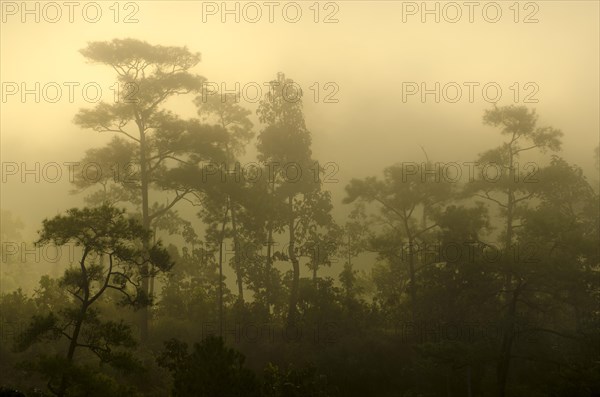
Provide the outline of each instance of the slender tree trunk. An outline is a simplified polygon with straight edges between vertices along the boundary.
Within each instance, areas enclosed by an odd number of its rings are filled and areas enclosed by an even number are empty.
[[[150,269],[149,286],[149,290],[148,292],[150,296],[154,296],[155,286],[155,279],[154,274],[155,268],[154,264],[150,264]],[[155,226],[153,229],[153,239],[152,243],[156,245],[156,237],[157,229]]]
[[[410,283],[411,309],[412,317],[413,322],[416,318],[416,280],[414,260],[414,248],[413,246],[414,242],[411,237],[409,240],[409,261]]]
[[[74,330],[69,343],[69,346],[66,358],[69,365],[72,363],[75,351],[77,347],[78,339],[82,326],[88,306],[87,299],[83,303],[78,317],[75,326]],[[63,374],[59,390],[56,397],[64,397],[69,383],[67,374]]]
[[[316,287],[317,282],[319,264],[318,261],[320,258],[320,247],[317,246],[317,247],[312,250],[311,254],[312,276],[312,280]]]
[[[230,196],[228,196],[228,205],[231,211],[231,220],[232,224],[234,245],[235,261],[235,268],[237,280],[238,290],[238,302],[243,303],[244,301],[243,284],[243,280],[240,261],[241,255],[239,240],[239,237],[237,231],[236,215],[235,208],[235,204]],[[233,157],[229,146],[226,142],[225,147],[227,163],[227,167],[229,167],[233,161]],[[221,127],[225,130],[227,130],[227,126],[223,119],[221,119]]]
[[[267,311],[270,316],[271,312],[271,279],[272,257],[272,246],[273,230],[272,223],[270,220],[268,223],[268,233],[266,266],[265,287],[265,295]]]
[[[227,219],[227,215],[229,211],[229,206],[227,206],[224,216],[221,230],[219,240],[219,287],[218,291],[219,295],[219,334],[222,339],[223,336],[223,325],[224,321],[223,312],[223,249],[224,233]]]
[[[141,184],[142,206],[142,223],[143,227],[146,231],[150,230],[149,206],[148,201],[148,177],[146,147],[146,140],[144,128],[141,121],[138,121],[138,126],[140,133],[140,174]],[[149,306],[145,305],[141,308],[140,323],[140,335],[142,343],[147,342],[149,335],[150,311]],[[149,271],[147,263],[144,263],[141,270],[142,276],[142,291],[149,296],[149,278],[148,280]],[[149,243],[148,239],[144,239],[143,244],[143,250],[144,260],[148,259]]]
[[[289,255],[293,268],[293,276],[290,294],[289,308],[287,321],[288,325],[295,325],[297,318],[297,306],[299,290],[299,275],[300,271],[299,266],[299,262],[295,252],[295,234],[294,225],[293,202],[293,196],[289,196],[288,202],[289,208],[289,218],[288,222],[289,234]]]
[[[273,231],[273,219],[269,217],[267,226],[268,232],[266,267],[265,292],[267,311],[268,314],[271,315],[272,294],[271,281],[272,257]],[[274,195],[274,189],[275,179],[273,178],[271,182],[271,194]]]
[[[241,263],[242,252],[242,247],[240,246],[239,237],[237,231],[237,226],[235,208],[235,204],[230,200],[231,216],[231,220],[232,224],[234,245],[235,259],[236,271],[238,290],[238,300],[240,303],[244,303],[243,281]]]
[[[409,267],[410,289],[411,309],[411,313],[412,321],[414,322],[416,318],[416,276],[414,258],[414,240],[408,224],[408,218],[404,217],[403,221],[408,238],[409,250]]]
[[[85,262],[89,252],[86,248],[80,261],[80,265],[82,276],[84,283],[82,288],[83,290],[82,305],[78,316],[76,320],[75,327],[70,339],[69,346],[66,357],[66,358],[70,368],[78,342],[78,339],[81,329],[89,304],[90,295],[88,274],[85,266]],[[68,378],[67,374],[63,374],[61,381],[61,384],[57,393],[57,397],[62,397],[65,395],[68,384]]]
[[[503,301],[508,304],[507,311],[504,317],[504,326],[502,330],[502,337],[499,360],[497,366],[498,397],[505,397],[508,378],[509,374],[512,348],[515,317],[517,306],[518,289],[514,289],[510,295],[510,292],[513,288],[512,270],[514,263],[514,258],[512,252],[513,246],[512,242],[513,238],[513,223],[515,200],[513,183],[515,173],[512,146],[509,146],[509,177],[507,193],[507,208],[506,230],[504,259],[505,273]]]
[[[508,266],[505,279],[505,290],[508,292],[512,282],[512,275],[511,271],[512,259],[511,255],[513,235],[513,222],[515,206],[515,196],[514,187],[511,185],[514,177],[514,170],[512,154],[511,152],[509,167],[509,180],[507,192],[507,209],[506,232],[505,243],[506,265]]]

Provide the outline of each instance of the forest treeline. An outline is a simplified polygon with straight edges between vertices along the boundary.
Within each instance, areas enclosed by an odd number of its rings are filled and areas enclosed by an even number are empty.
[[[456,169],[428,158],[420,163],[399,162],[384,169],[380,175],[349,181],[342,205],[351,209],[346,220],[333,219],[334,202],[324,181],[330,174],[313,155],[298,85],[279,72],[257,107],[258,127],[233,93],[206,91],[206,79],[191,72],[201,58],[184,47],[165,47],[131,39],[89,43],[81,52],[86,60],[111,69],[122,88],[117,101],[79,110],[73,122],[83,129],[112,135],[105,147],[88,149],[80,163],[99,166],[94,178],[78,175],[72,185],[74,194],[83,195],[83,205],[42,221],[36,246],[75,246],[75,260],[58,279],[43,275],[31,296],[19,290],[1,295],[0,308],[4,324],[27,324],[0,343],[1,395],[54,396],[326,397],[405,396],[600,396],[600,318],[599,195],[579,167],[560,158],[562,131],[539,123],[535,110],[522,106],[494,106],[483,114],[483,124],[494,128],[504,142],[476,156],[457,178]],[[169,99],[182,95],[192,98],[199,117],[185,120],[168,107]],[[250,163],[240,160],[252,144],[256,157]],[[193,208],[197,218],[186,217],[182,208]],[[4,241],[15,237],[3,231]],[[235,279],[227,283],[225,272]]]

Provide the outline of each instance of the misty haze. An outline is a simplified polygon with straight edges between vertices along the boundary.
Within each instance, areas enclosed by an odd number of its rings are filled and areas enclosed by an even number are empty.
[[[26,1],[1,1],[0,6],[0,147],[2,178],[0,196],[0,397],[456,397],[600,397],[600,3],[596,1],[311,1]]]

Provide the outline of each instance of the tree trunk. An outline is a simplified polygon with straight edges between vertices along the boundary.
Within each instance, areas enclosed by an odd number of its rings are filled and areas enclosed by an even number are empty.
[[[416,281],[414,259],[414,250],[412,237],[409,241],[409,261],[410,283],[411,309],[412,319],[414,322],[416,318]]]
[[[295,325],[297,318],[297,306],[299,290],[299,275],[300,271],[299,266],[299,262],[295,252],[295,235],[294,224],[293,201],[293,196],[289,196],[288,203],[289,201],[289,218],[288,222],[289,234],[289,255],[293,268],[293,276],[290,294],[289,308],[287,321],[288,325]]]
[[[243,281],[241,265],[242,249],[239,242],[239,237],[237,231],[237,227],[235,209],[235,205],[230,198],[231,217],[233,233],[236,272],[238,289],[238,300],[240,303],[244,303]]]
[[[273,231],[272,222],[269,220],[268,227],[267,255],[266,262],[266,267],[265,290],[265,296],[267,311],[270,316],[271,312],[271,279],[272,257],[272,238]]]
[[[410,289],[411,309],[411,313],[412,321],[414,322],[416,318],[416,275],[414,259],[414,241],[413,236],[410,230],[407,217],[403,217],[403,222],[405,227],[405,231],[408,237],[409,251],[409,267]]]
[[[266,304],[267,312],[270,317],[271,314],[272,294],[271,281],[272,258],[273,230],[273,219],[269,217],[267,226],[268,232],[267,250],[266,267],[265,292]],[[273,178],[271,186],[271,194],[274,194],[274,184],[275,182]]]
[[[146,231],[150,231],[149,205],[148,202],[148,174],[146,158],[146,144],[144,127],[139,120],[138,125],[140,133],[140,175],[141,183],[142,205],[142,225]],[[142,343],[147,342],[149,335],[150,311],[148,306],[144,305],[141,309],[140,322],[140,336]],[[141,270],[142,278],[142,290],[147,296],[149,293],[148,264],[144,263]],[[148,239],[143,240],[144,261],[148,258],[149,244]]]
[[[87,301],[82,303],[82,307],[78,318],[77,319],[73,333],[70,340],[68,351],[66,357],[69,367],[72,362],[77,345],[78,339],[85,316],[88,306]],[[56,397],[64,397],[68,386],[68,378],[67,374],[63,374],[59,390]]]
[[[510,366],[515,316],[517,304],[517,299],[519,291],[516,288],[510,296],[509,293],[513,287],[512,270],[514,264],[512,252],[513,226],[513,221],[515,206],[514,188],[512,184],[515,174],[512,148],[509,144],[509,177],[507,193],[507,208],[506,230],[504,260],[505,271],[504,278],[504,292],[505,300],[508,304],[508,308],[505,317],[505,326],[502,333],[502,337],[499,361],[497,367],[498,397],[505,397]]]
[[[222,227],[219,239],[219,289],[218,287],[219,295],[219,334],[222,339],[223,336],[223,325],[224,321],[223,312],[223,245],[225,228],[227,219],[227,215],[229,211],[229,206],[227,206],[222,223]]]

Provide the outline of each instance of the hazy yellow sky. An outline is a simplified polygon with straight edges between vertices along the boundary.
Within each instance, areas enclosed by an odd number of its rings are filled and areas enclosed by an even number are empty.
[[[202,11],[221,7],[222,2],[178,1],[118,2],[119,22],[115,23],[115,2],[78,3],[70,24],[67,6],[57,1],[63,15],[55,24],[46,20],[55,18],[55,8],[39,1],[40,21],[35,22],[33,13],[22,23],[21,2],[1,1],[0,76],[3,86],[1,117],[1,162],[34,163],[79,161],[87,148],[104,145],[111,137],[73,126],[72,119],[79,108],[94,106],[83,99],[80,88],[87,83],[98,83],[104,100],[111,101],[114,77],[107,67],[87,64],[78,51],[89,42],[131,37],[155,44],[183,46],[202,53],[202,61],[194,70],[208,79],[234,88],[234,83],[267,82],[281,70],[300,84],[305,92],[305,112],[309,129],[313,132],[314,154],[321,163],[332,161],[339,164],[337,199],[341,199],[343,186],[352,178],[379,174],[384,167],[400,161],[422,161],[421,144],[435,161],[468,161],[502,141],[497,132],[480,124],[483,111],[493,106],[482,98],[481,86],[492,81],[504,90],[498,105],[514,104],[514,82],[520,83],[520,105],[527,94],[524,84],[539,88],[533,104],[540,116],[540,123],[562,129],[565,134],[563,156],[587,169],[593,168],[593,150],[599,143],[599,1],[556,1],[477,3],[471,24],[465,2],[427,2],[428,7],[441,9],[439,24],[431,14],[423,24],[419,8],[415,15],[406,14],[423,3],[392,1],[360,1],[276,3],[273,23],[268,22],[268,8],[258,1],[263,15],[257,24],[244,20],[244,11],[253,18],[253,6],[241,1],[239,24],[231,17],[223,24],[220,13],[206,16]],[[24,182],[11,175],[2,183],[1,206],[17,213],[29,227],[36,229],[41,219],[78,203],[79,198],[68,196],[68,183]],[[463,86],[463,98],[456,103],[434,102],[432,94],[424,104],[416,94],[403,102],[403,83],[436,84],[478,82],[473,103],[468,102],[468,89]],[[7,83],[33,88],[37,81],[42,86],[54,82],[64,87],[58,103],[35,102],[32,94],[23,102],[19,94],[6,96]],[[181,116],[195,116],[189,97],[171,103]],[[339,103],[323,103],[324,85],[329,82],[340,88],[335,97]],[[295,7],[303,10],[299,23],[286,22],[281,10],[285,7],[293,17]],[[96,7],[103,11],[98,23],[87,22],[81,13],[84,6],[93,20]],[[498,23],[486,22],[482,10],[485,6],[489,20],[497,7],[503,12]],[[80,83],[70,104],[65,82]],[[320,102],[314,103],[312,85],[320,83]],[[453,18],[457,3],[463,15],[456,24],[445,20]],[[123,23],[124,17],[132,12],[139,22]],[[338,23],[322,23],[331,12]],[[523,23],[526,17],[538,19],[538,23]],[[319,23],[314,22],[316,7],[319,11]],[[236,2],[228,2],[227,7],[234,8]]]

